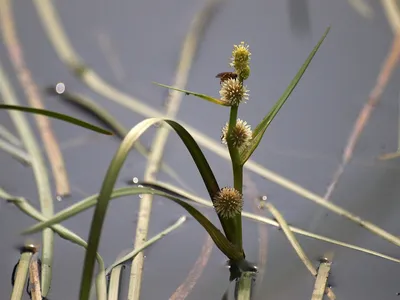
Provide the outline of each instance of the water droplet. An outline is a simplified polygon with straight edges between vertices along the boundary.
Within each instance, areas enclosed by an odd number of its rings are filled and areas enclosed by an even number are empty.
[[[63,200],[63,197],[59,195],[57,195],[56,198],[56,200],[60,202],[61,201]]]
[[[265,209],[265,205],[268,199],[267,195],[261,195],[263,196],[259,196],[257,199],[258,203],[258,208],[262,210]]]
[[[132,180],[134,184],[136,184],[140,181],[139,180],[137,177],[133,177],[133,180]]]
[[[142,199],[143,197],[143,195],[141,194],[139,194],[139,198]],[[142,185],[138,185],[139,188],[143,188],[143,186]]]
[[[63,94],[65,91],[65,84],[61,82],[59,83],[57,83],[56,88],[56,92],[59,94]]]

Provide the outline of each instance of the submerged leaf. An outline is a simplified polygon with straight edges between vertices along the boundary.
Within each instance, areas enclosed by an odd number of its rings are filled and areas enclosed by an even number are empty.
[[[247,147],[242,150],[240,154],[241,158],[241,163],[243,166],[258,146],[267,128],[270,124],[290,95],[302,77],[304,73],[330,30],[330,27],[328,27],[322,37],[314,48],[309,55],[306,60],[297,73],[287,88],[282,95],[262,121],[258,124],[256,128],[254,129],[252,139]]]
[[[0,104],[0,109],[21,111],[30,113],[42,115],[60,120],[91,130],[102,134],[109,135],[114,135],[109,131],[104,129],[88,123],[67,115],[47,110],[29,107],[20,106],[12,105]]]
[[[223,106],[230,106],[230,104],[220,99],[214,98],[210,96],[193,92],[186,90],[181,89],[166,85],[154,82],[153,83],[166,88],[182,92],[186,94],[187,95],[192,95],[200,98],[213,103]]]

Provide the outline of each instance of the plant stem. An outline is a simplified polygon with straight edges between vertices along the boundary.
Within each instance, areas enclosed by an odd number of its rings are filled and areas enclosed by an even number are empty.
[[[20,162],[24,164],[29,165],[31,164],[31,160],[29,156],[25,151],[2,139],[0,139],[0,149],[8,153],[16,159],[20,161]]]
[[[400,13],[397,3],[396,5],[396,0],[381,0],[381,3],[384,9],[385,14],[388,21],[391,26],[393,33],[395,34],[400,31]]]
[[[254,272],[243,272],[238,280],[235,284],[235,300],[250,300],[252,295],[252,291],[254,284],[256,273]]]
[[[29,267],[30,280],[31,286],[30,293],[31,291],[31,299],[34,300],[42,300],[42,296],[40,287],[40,283],[39,274],[40,274],[39,269],[37,258],[37,255],[34,255],[31,260]]]
[[[21,300],[22,298],[23,293],[28,273],[29,269],[29,265],[31,258],[34,253],[34,248],[30,247],[29,246],[29,250],[27,246],[25,250],[21,254],[21,256],[16,269],[14,285],[11,296],[10,300]]]
[[[13,204],[24,213],[38,221],[44,221],[49,220],[35,208],[25,199],[21,197],[16,197],[9,194],[0,187],[0,197]],[[74,233],[63,226],[59,224],[56,224],[49,227],[56,232],[60,237],[78,245],[86,249],[87,245],[86,241]],[[99,265],[99,274],[96,281],[97,295],[97,299],[102,300],[106,300],[106,283],[104,271],[105,270],[103,258],[97,253],[96,257]]]
[[[106,269],[105,274],[107,275],[116,267],[122,264],[128,260],[133,258],[144,250],[170,233],[182,225],[186,220],[186,216],[181,216],[175,223],[145,242],[143,243],[141,247],[137,248],[136,248],[127,254],[120,257],[110,266]]]
[[[182,89],[186,86],[192,64],[198,49],[199,43],[203,36],[219,4],[220,0],[208,0],[203,8],[197,13],[192,22],[186,35],[181,48],[180,58],[175,75],[174,82],[174,86]],[[169,128],[163,125],[157,131],[151,147],[151,152],[149,156],[144,176],[144,180],[154,180],[159,168],[164,148],[168,138]],[[136,230],[135,243],[135,247],[141,247],[147,238],[147,234],[153,196],[147,193],[140,201],[139,216]],[[132,262],[131,274],[130,279],[128,297],[129,300],[138,300],[140,297],[140,292],[144,259],[142,251]],[[165,115],[170,118],[175,118],[177,114],[183,95],[183,94],[177,91],[170,91],[166,102],[167,106]]]
[[[4,39],[4,43],[8,51],[9,56],[20,84],[22,87],[30,106],[36,108],[45,109],[37,87],[33,79],[30,71],[25,62],[23,50],[18,39],[17,32],[14,22],[12,0],[0,0],[0,20],[3,22],[1,27]],[[65,166],[63,157],[56,138],[51,127],[51,122],[47,117],[40,115],[33,115],[50,164],[56,187],[57,194],[61,196],[65,196],[70,194],[70,189],[68,177]],[[47,289],[42,292],[47,293]]]
[[[197,281],[201,276],[210,258],[212,251],[213,247],[215,246],[213,241],[207,232],[206,234],[206,238],[200,253],[197,259],[192,268],[181,284],[169,298],[169,300],[185,300],[193,289],[197,282]]]
[[[47,170],[41,152],[34,135],[27,120],[22,112],[16,111],[10,111],[9,113],[18,133],[21,138],[25,148],[31,158],[32,167],[37,187],[42,214],[47,218],[53,216],[53,200]],[[43,230],[42,246],[42,260],[41,289],[44,297],[46,297],[50,287],[53,257],[53,244],[54,236],[53,231],[49,228]],[[0,62],[0,93],[5,104],[14,105],[19,105],[15,93],[7,79]]]
[[[122,265],[120,265],[112,269],[112,271],[110,277],[109,289],[108,300],[117,300],[119,299],[119,295],[120,281],[121,272],[124,266]]]
[[[234,127],[235,129],[238,112],[238,106],[232,106],[230,112],[229,124],[227,134],[227,142],[232,164],[234,188],[242,194],[243,180],[243,167],[240,162],[240,157],[238,148],[232,145],[232,141],[231,137]],[[242,225],[241,214],[237,214],[236,216],[232,218],[233,224],[233,240],[230,241],[241,249],[243,248],[242,241]]]
[[[22,145],[22,143],[18,137],[17,137],[12,133],[4,126],[0,124],[0,136],[4,138],[6,140],[12,144],[17,147],[21,147]]]
[[[265,205],[273,216],[277,221],[282,229],[288,240],[300,259],[314,277],[319,273],[317,271],[297,240],[291,230],[286,221],[279,211],[270,203],[266,203]],[[327,296],[332,300],[336,299],[336,296],[330,288],[326,288]],[[322,292],[323,295],[325,293],[325,289]]]
[[[328,258],[321,262],[318,269],[318,272],[311,300],[323,300],[325,293],[326,293],[331,290],[327,288],[327,281],[328,279],[331,266],[331,258]],[[335,297],[330,298],[335,300]]]

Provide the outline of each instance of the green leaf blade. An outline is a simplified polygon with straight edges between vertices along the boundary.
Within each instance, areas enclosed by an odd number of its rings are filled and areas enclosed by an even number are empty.
[[[211,197],[219,190],[218,185],[209,165],[198,145],[190,134],[178,123],[172,120],[161,118],[151,118],[143,121],[130,130],[121,143],[119,148],[113,158],[105,175],[96,205],[92,220],[89,236],[88,247],[85,258],[80,290],[80,300],[87,300],[89,296],[91,280],[93,276],[95,260],[95,255],[97,251],[100,240],[102,229],[110,198],[118,176],[121,169],[128,155],[137,139],[151,126],[158,122],[163,121],[169,124],[178,134],[186,146],[195,162],[198,169],[209,192]],[[226,250],[229,244],[222,244],[221,238],[222,234],[217,234],[213,232],[214,236],[210,236],[220,243],[222,248]],[[183,207],[190,212],[191,208]]]
[[[230,106],[227,102],[223,101],[220,99],[214,98],[210,96],[203,94],[193,92],[186,90],[181,89],[170,86],[155,82],[153,82],[153,83],[162,87],[163,87],[181,92],[182,92],[188,95],[192,95],[207,101],[223,106]]]
[[[79,126],[90,130],[99,133],[107,135],[113,135],[113,133],[109,131],[99,127],[67,115],[47,110],[29,107],[13,105],[0,104],[0,109],[10,110],[14,110],[46,116]]]
[[[274,105],[268,114],[264,118],[256,127],[253,132],[253,136],[252,140],[248,146],[241,152],[241,162],[243,166],[258,146],[266,130],[272,121],[278,113],[295,88],[317,52],[328,33],[331,27],[328,27],[321,38],[317,44],[311,52],[291,82],[282,95]]]

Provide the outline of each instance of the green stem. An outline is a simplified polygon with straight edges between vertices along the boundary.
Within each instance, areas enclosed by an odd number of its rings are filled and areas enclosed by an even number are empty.
[[[16,146],[0,138],[0,149],[6,152],[14,157],[24,164],[29,165],[31,164],[31,159],[29,155],[23,150],[22,150]]]
[[[239,149],[233,146],[231,137],[233,129],[236,125],[236,122],[238,114],[238,106],[232,106],[230,112],[229,124],[227,134],[227,141],[229,152],[231,157],[233,174],[233,178],[234,188],[242,194],[243,186],[243,167],[240,163]],[[230,241],[241,249],[243,248],[242,241],[242,226],[241,213],[232,218],[233,224],[234,240]]]
[[[238,280],[235,284],[235,300],[250,300],[252,297],[252,292],[254,285],[256,273],[254,272],[243,272]]]

